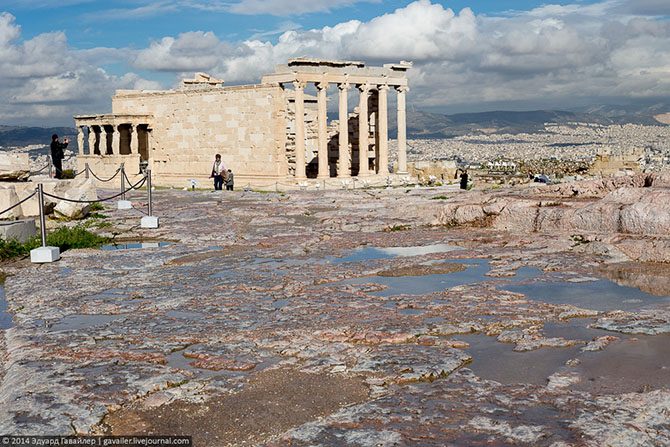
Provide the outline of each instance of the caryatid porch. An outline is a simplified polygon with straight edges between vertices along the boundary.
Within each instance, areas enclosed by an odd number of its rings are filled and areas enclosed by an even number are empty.
[[[82,115],[74,117],[77,130],[78,147],[77,166],[81,172],[87,163],[95,174],[102,177],[111,176],[123,162],[127,176],[139,175],[143,166],[148,162],[151,143],[151,123],[152,117],[148,115],[131,115],[105,114],[103,115]]]
[[[327,94],[329,85],[336,84],[339,91],[339,117],[338,150],[335,177],[346,178],[356,175],[362,177],[374,175],[387,176],[389,156],[388,149],[388,92],[392,87],[397,93],[398,174],[407,174],[406,151],[406,130],[405,95],[408,89],[406,71],[411,67],[411,63],[387,64],[382,67],[365,67],[362,62],[350,61],[329,61],[306,59],[295,59],[279,67],[275,73],[263,77],[262,83],[276,83],[283,87],[292,86],[294,90],[295,116],[295,180],[307,179],[305,152],[304,90],[307,85],[314,84],[317,90],[317,109],[318,138],[317,161],[318,169],[317,178],[331,178],[328,156]],[[349,141],[348,91],[354,87],[359,91],[358,112],[358,130],[357,141]],[[353,145],[358,147],[358,160],[353,160]]]

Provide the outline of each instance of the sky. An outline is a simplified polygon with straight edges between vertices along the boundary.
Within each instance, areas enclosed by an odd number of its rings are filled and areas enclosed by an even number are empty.
[[[358,60],[374,65],[408,60],[415,64],[408,73],[410,88],[407,100],[410,108],[448,113],[500,110],[570,109],[588,105],[663,101],[670,98],[670,0],[539,1],[471,0],[440,1],[436,0],[117,0],[0,0],[0,124],[48,126],[73,124],[72,115],[111,112],[111,97],[116,89],[164,89],[176,87],[181,79],[200,71],[225,80],[227,85],[259,82],[261,76],[293,57]]]

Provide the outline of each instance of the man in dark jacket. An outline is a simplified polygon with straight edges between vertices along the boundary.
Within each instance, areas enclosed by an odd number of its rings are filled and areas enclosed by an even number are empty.
[[[58,179],[62,178],[62,161],[64,157],[64,150],[68,145],[69,141],[65,137],[63,142],[59,142],[57,134],[52,134],[52,141],[50,147],[52,161],[55,168],[55,177]]]

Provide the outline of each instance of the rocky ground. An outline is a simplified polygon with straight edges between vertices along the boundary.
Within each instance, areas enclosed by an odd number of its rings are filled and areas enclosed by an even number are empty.
[[[140,249],[67,251],[58,263],[35,266],[24,262],[7,266],[6,296],[13,323],[1,339],[0,432],[16,434],[192,434],[197,446],[256,445],[281,446],[413,446],[422,445],[657,446],[670,444],[670,273],[669,224],[665,177],[639,177],[608,181],[467,193],[448,188],[268,193],[158,190],[155,195],[160,230],[140,230],[142,194],[137,193],[136,211],[107,210],[98,230],[131,240],[168,242]]]

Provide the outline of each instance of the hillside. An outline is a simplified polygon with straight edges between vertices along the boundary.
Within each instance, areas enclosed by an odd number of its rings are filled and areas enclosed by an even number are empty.
[[[6,147],[15,146],[24,146],[38,144],[49,145],[51,141],[51,137],[54,133],[59,135],[61,138],[65,136],[76,141],[76,129],[67,127],[48,127],[50,128],[34,127],[6,126],[0,125],[0,146]]]

